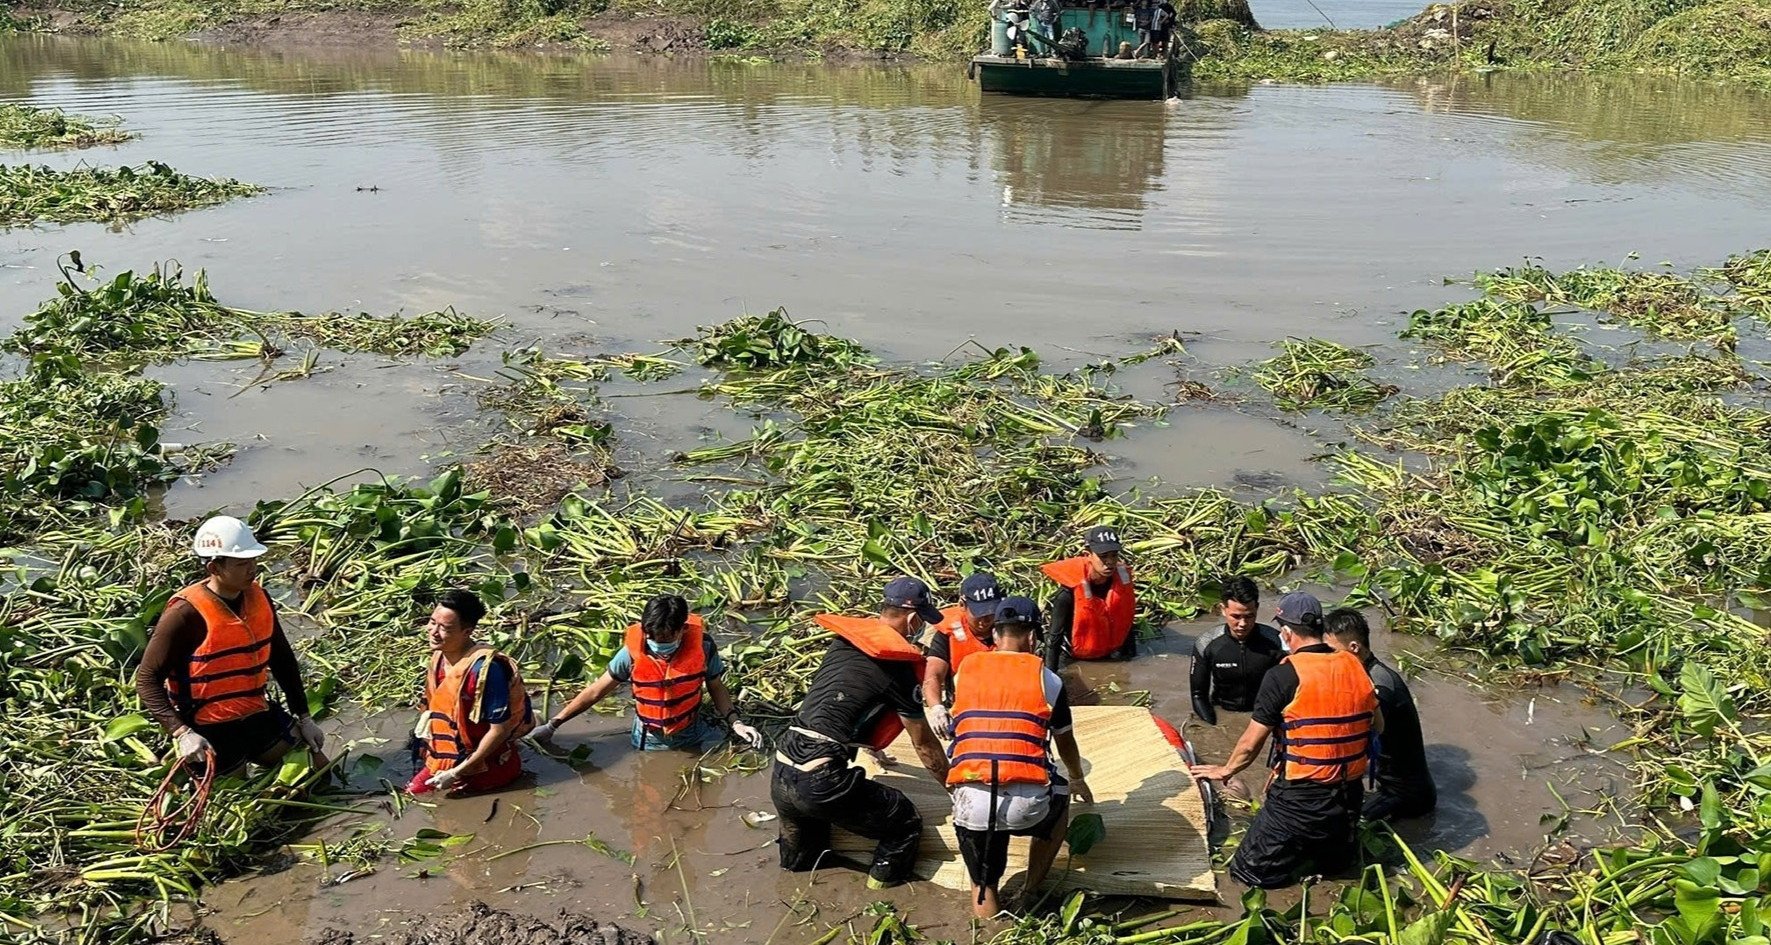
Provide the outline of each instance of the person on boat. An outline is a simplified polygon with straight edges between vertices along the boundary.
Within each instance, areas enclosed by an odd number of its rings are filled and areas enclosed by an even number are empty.
[[[1225,580],[1220,608],[1223,624],[1199,636],[1195,642],[1190,670],[1191,703],[1195,717],[1208,724],[1217,725],[1216,707],[1238,712],[1252,711],[1262,681],[1268,671],[1279,664],[1285,655],[1277,630],[1256,620],[1259,603],[1259,589],[1251,579],[1237,574]]]
[[[1139,39],[1134,51],[1134,56],[1141,58],[1150,41],[1151,23],[1155,0],[1132,0],[1132,6],[1133,26]]]
[[[1138,58],[1165,58],[1176,15],[1176,11],[1170,0],[1159,0],[1149,9],[1149,28],[1141,33],[1142,43],[1137,51]]]
[[[887,584],[877,617],[815,616],[815,622],[836,635],[811,681],[796,719],[778,741],[770,793],[779,817],[779,855],[781,868],[796,872],[812,871],[831,855],[831,829],[836,826],[876,841],[867,886],[876,889],[899,885],[911,876],[923,825],[916,807],[902,792],[868,778],[854,762],[858,748],[884,749],[903,731],[931,776],[944,781],[949,768],[939,742],[926,721],[920,695],[925,656],[912,641],[926,624],[942,619],[922,581],[904,576]]]
[[[933,626],[935,631],[927,649],[926,671],[922,686],[922,697],[927,719],[932,729],[942,738],[950,738],[952,723],[945,704],[952,675],[969,655],[994,649],[993,627],[997,605],[1002,596],[997,578],[990,572],[977,572],[965,579],[960,588],[961,603],[941,611],[941,620]]]
[[[1048,54],[1055,46],[1057,39],[1057,26],[1061,8],[1059,0],[1033,0],[1030,8],[1033,31],[1047,41],[1039,45],[1039,52]]]
[[[1267,794],[1229,865],[1229,876],[1246,886],[1272,889],[1292,884],[1305,866],[1312,872],[1335,874],[1347,867],[1356,856],[1356,828],[1363,797],[1361,781],[1368,769],[1371,739],[1384,729],[1374,687],[1358,657],[1336,650],[1323,641],[1324,623],[1320,601],[1305,592],[1284,595],[1275,617],[1290,655],[1263,680],[1249,724],[1226,764],[1191,766],[1194,777],[1224,782],[1248,767],[1272,733],[1276,737]]]
[[[226,773],[249,763],[273,764],[299,743],[319,753],[326,739],[310,714],[299,664],[279,621],[274,604],[257,581],[257,559],[267,551],[244,522],[229,516],[214,516],[199,525],[191,549],[204,566],[205,576],[174,594],[159,615],[133,680],[144,710],[172,737],[177,757],[188,762],[204,760],[212,751],[217,772]],[[288,711],[268,699],[268,682],[274,678]]]
[[[951,790],[957,843],[971,879],[975,916],[988,919],[1000,912],[998,885],[1005,871],[1010,836],[1031,837],[1024,897],[1033,898],[1045,879],[1067,832],[1070,799],[1092,804],[1092,795],[1084,777],[1083,761],[1072,730],[1072,716],[1061,678],[1045,666],[1033,646],[1041,621],[1035,601],[1013,595],[1000,601],[995,612],[997,648],[969,656],[955,677],[954,737],[948,751],[947,785]],[[1068,778],[1055,774],[1050,753],[1055,744]]]
[[[424,678],[424,710],[413,733],[419,741],[424,766],[412,783],[415,794],[433,790],[461,794],[499,789],[517,779],[523,771],[518,745],[520,738],[534,727],[532,706],[515,661],[474,638],[474,631],[487,610],[476,593],[456,588],[442,593],[425,626],[432,657]]]
[[[1136,639],[1132,629],[1136,606],[1135,592],[1129,567],[1121,559],[1123,547],[1115,526],[1102,525],[1090,529],[1085,535],[1084,554],[1042,565],[1043,573],[1060,586],[1050,603],[1050,631],[1045,641],[1046,667],[1057,671],[1066,655],[1077,660],[1130,659],[1136,655]]]
[[[626,628],[621,648],[614,654],[603,674],[574,697],[556,714],[530,734],[537,741],[549,740],[563,724],[595,706],[624,683],[633,687],[635,715],[630,736],[633,747],[643,750],[687,749],[699,751],[725,736],[702,715],[703,688],[711,699],[716,719],[729,724],[732,735],[755,750],[762,748],[762,733],[738,718],[731,694],[722,679],[725,669],[716,643],[699,616],[691,613],[687,601],[679,595],[663,594],[648,600],[640,621]]]
[[[1364,800],[1362,817],[1375,821],[1426,816],[1436,808],[1437,789],[1425,755],[1420,715],[1406,682],[1397,671],[1379,660],[1371,646],[1369,625],[1359,610],[1339,608],[1326,614],[1324,642],[1337,650],[1351,653],[1360,659],[1372,680],[1385,724],[1382,738],[1378,740],[1373,766],[1374,791]]]

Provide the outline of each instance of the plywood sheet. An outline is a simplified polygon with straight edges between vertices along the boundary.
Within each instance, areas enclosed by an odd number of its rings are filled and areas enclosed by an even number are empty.
[[[1107,836],[1084,856],[1071,857],[1066,871],[1067,850],[1059,853],[1050,880],[1062,888],[1080,888],[1101,894],[1183,899],[1211,899],[1217,896],[1208,843],[1209,822],[1204,802],[1183,761],[1158,730],[1147,708],[1080,705],[1073,708],[1076,734],[1095,804],[1072,804],[1072,816],[1092,810],[1102,816]],[[886,750],[896,763],[883,770],[863,752],[860,762],[871,776],[904,792],[922,813],[924,828],[917,875],[949,888],[965,890],[970,888],[951,824],[951,802],[944,788],[927,775],[905,735]],[[836,850],[864,864],[870,860],[873,842],[838,830],[835,839]],[[1027,838],[1013,838],[1004,886],[1026,870]]]

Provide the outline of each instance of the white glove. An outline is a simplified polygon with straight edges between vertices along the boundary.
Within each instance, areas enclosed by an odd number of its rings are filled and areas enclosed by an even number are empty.
[[[452,768],[437,773],[432,776],[429,783],[432,789],[436,791],[449,791],[458,787],[458,783],[463,776],[459,768]]]
[[[210,742],[200,734],[186,727],[182,732],[175,736],[175,748],[178,758],[183,761],[198,760],[213,749]]]
[[[742,721],[734,720],[731,724],[731,731],[734,736],[747,744],[752,750],[760,750],[763,745],[763,738],[762,733],[752,726]]]
[[[296,721],[296,732],[301,742],[316,752],[322,751],[325,743],[325,737],[323,732],[311,716],[303,716]]]
[[[929,706],[925,706],[925,716],[928,723],[936,735],[945,740],[951,740],[953,736],[953,722],[949,711],[942,703]]]
[[[551,721],[539,725],[530,732],[527,737],[532,740],[538,742],[546,742],[551,740],[557,730],[557,726]]]
[[[415,738],[422,742],[428,740],[430,732],[429,717],[429,712],[423,712],[419,716],[412,733]]]

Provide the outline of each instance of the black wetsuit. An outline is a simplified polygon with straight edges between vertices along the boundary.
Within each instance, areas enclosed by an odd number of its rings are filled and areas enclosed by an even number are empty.
[[[1376,820],[1422,816],[1436,809],[1436,787],[1425,757],[1423,735],[1418,711],[1406,682],[1393,668],[1374,660],[1368,668],[1385,721],[1385,729],[1378,739],[1379,754],[1376,760],[1374,779],[1377,786],[1364,802],[1363,817]]]
[[[1246,638],[1238,641],[1221,625],[1199,636],[1195,641],[1190,672],[1191,701],[1195,716],[1207,724],[1217,724],[1216,707],[1241,712],[1252,711],[1264,675],[1283,660],[1285,654],[1277,631],[1269,626],[1259,623]]]

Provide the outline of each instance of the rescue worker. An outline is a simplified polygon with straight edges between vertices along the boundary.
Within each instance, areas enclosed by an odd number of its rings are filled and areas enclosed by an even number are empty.
[[[1061,587],[1050,602],[1049,632],[1045,641],[1045,661],[1048,668],[1058,670],[1065,655],[1077,660],[1130,659],[1136,655],[1136,639],[1132,631],[1136,602],[1130,569],[1121,561],[1122,545],[1116,527],[1103,525],[1092,528],[1085,535],[1085,554],[1042,565],[1042,572]]]
[[[905,731],[930,776],[944,781],[948,768],[945,755],[925,719],[919,692],[925,657],[912,640],[926,624],[941,619],[924,582],[904,576],[887,584],[879,616],[866,618],[819,614],[814,621],[836,635],[811,681],[798,715],[778,742],[770,794],[779,815],[779,852],[781,868],[797,872],[813,870],[831,853],[831,828],[836,826],[877,841],[867,883],[873,890],[901,884],[911,876],[923,825],[917,809],[902,792],[869,779],[853,762],[858,748],[883,749]]]
[[[997,648],[968,657],[955,678],[954,725],[946,783],[952,792],[956,839],[972,883],[974,915],[987,919],[1000,912],[998,886],[1005,870],[1010,836],[1029,836],[1031,841],[1024,897],[1031,899],[1043,883],[1066,834],[1071,797],[1085,804],[1094,800],[1083,775],[1083,762],[1072,731],[1072,716],[1061,678],[1046,666],[1033,647],[1040,620],[1037,604],[1027,597],[1010,596],[999,602],[995,614]],[[1049,754],[1054,742],[1069,779],[1056,775]]]
[[[1191,701],[1194,715],[1206,724],[1217,725],[1216,707],[1238,712],[1251,712],[1264,675],[1284,658],[1284,652],[1276,629],[1256,621],[1260,590],[1251,579],[1239,575],[1228,578],[1224,583],[1220,612],[1224,623],[1196,638],[1190,670]]]
[[[642,750],[687,749],[699,751],[724,735],[701,714],[703,687],[711,697],[716,718],[729,724],[732,734],[755,750],[762,746],[762,733],[737,718],[732,697],[722,678],[725,668],[713,636],[705,630],[702,618],[690,612],[687,601],[679,595],[669,594],[654,596],[644,608],[640,622],[627,626],[623,643],[601,675],[530,736],[539,741],[550,739],[561,725],[593,707],[622,684],[632,685],[635,713],[631,736],[632,746]]]
[[[1326,644],[1359,657],[1373,682],[1385,724],[1373,763],[1374,792],[1365,797],[1362,816],[1370,820],[1421,817],[1436,809],[1437,790],[1425,757],[1420,715],[1406,682],[1396,670],[1378,660],[1370,643],[1370,629],[1362,613],[1350,608],[1338,608],[1325,617]]]
[[[966,578],[960,589],[961,604],[943,610],[927,650],[926,674],[923,681],[922,698],[928,723],[940,738],[951,738],[951,719],[945,704],[952,674],[968,656],[995,648],[992,632],[996,607],[1002,596],[997,578],[989,572],[978,572]]]
[[[414,732],[420,741],[425,767],[414,782],[414,791],[439,790],[457,794],[492,790],[509,784],[523,774],[518,740],[534,726],[532,706],[515,662],[472,636],[487,610],[478,596],[469,591],[457,589],[443,592],[426,625],[432,657],[424,681],[425,709]]]
[[[1249,724],[1225,765],[1192,765],[1193,776],[1222,782],[1248,767],[1272,732],[1276,738],[1267,793],[1229,866],[1229,876],[1246,886],[1271,889],[1292,884],[1305,866],[1316,873],[1335,874],[1351,863],[1356,853],[1355,831],[1362,801],[1361,778],[1367,773],[1371,740],[1384,726],[1375,691],[1358,658],[1323,643],[1324,624],[1320,601],[1304,592],[1283,596],[1275,615],[1289,656],[1263,680]]]
[[[174,594],[158,618],[135,676],[135,687],[146,712],[171,735],[178,759],[197,762],[213,751],[217,771],[225,773],[250,762],[271,765],[299,743],[319,753],[325,737],[310,715],[298,662],[278,620],[275,607],[257,580],[257,558],[267,551],[244,522],[229,516],[214,516],[199,525],[191,549],[205,568],[205,577]],[[266,685],[274,678],[289,711],[269,701]]]

